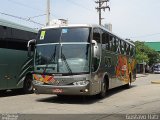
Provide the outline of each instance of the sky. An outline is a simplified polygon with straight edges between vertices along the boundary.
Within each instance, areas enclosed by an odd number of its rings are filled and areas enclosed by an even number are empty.
[[[103,19],[102,24],[109,23],[111,23],[113,28],[112,29],[113,33],[125,39],[130,39],[134,41],[138,41],[136,40],[150,42],[160,41],[160,0],[110,0],[108,4],[110,7],[110,11],[106,9],[106,11],[102,13],[102,17],[106,19]],[[43,26],[38,24],[37,24],[27,21],[31,20],[41,24],[45,24],[46,22],[46,8],[46,1],[48,0],[3,0],[3,3],[1,0],[0,9],[0,19],[4,19],[33,28],[40,28]],[[98,13],[96,9],[95,8],[99,6],[94,2],[97,0],[51,0],[51,19],[66,19],[72,24],[84,23],[91,24],[98,24]],[[20,19],[6,15],[4,15],[4,13],[18,17],[20,17]],[[22,20],[24,18],[27,20]],[[35,17],[38,16],[40,17]]]

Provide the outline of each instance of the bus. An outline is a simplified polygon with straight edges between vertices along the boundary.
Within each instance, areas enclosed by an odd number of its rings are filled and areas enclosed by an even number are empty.
[[[39,30],[35,45],[34,65],[33,80],[33,89],[35,93],[40,94],[56,94],[57,96],[70,95],[96,95],[100,97],[100,98],[104,98],[109,89],[124,85],[129,88],[131,84],[136,78],[136,73],[135,46],[132,42],[122,39],[116,35],[110,32],[102,26],[96,25],[81,24],[77,25],[71,25],[67,25],[55,26],[51,26],[45,27]]]
[[[0,20],[0,92],[8,90],[15,89],[23,88],[24,92],[31,92],[32,88],[32,76],[31,71],[33,71],[33,55],[32,57],[28,57],[28,50],[27,45],[29,40],[31,39],[35,39],[37,35],[38,31],[12,22],[1,19]]]

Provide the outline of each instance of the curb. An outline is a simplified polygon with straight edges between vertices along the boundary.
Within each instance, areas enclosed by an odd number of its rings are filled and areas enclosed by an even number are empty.
[[[154,80],[156,81],[151,81],[152,84],[160,84],[160,80]]]

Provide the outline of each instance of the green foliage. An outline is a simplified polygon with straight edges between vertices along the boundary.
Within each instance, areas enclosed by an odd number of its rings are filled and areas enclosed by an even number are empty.
[[[150,48],[146,45],[145,46],[144,42],[137,41],[135,42],[134,43],[136,47],[136,57],[137,63],[142,63],[143,61],[150,65],[154,64],[154,63],[158,62],[159,61],[156,61],[160,59],[160,57],[159,53],[154,50]]]

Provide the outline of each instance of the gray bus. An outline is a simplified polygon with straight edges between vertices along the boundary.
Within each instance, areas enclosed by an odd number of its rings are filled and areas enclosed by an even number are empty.
[[[40,30],[36,42],[34,60],[34,65],[33,84],[35,93],[40,94],[57,94],[58,96],[65,95],[97,95],[102,98],[104,97],[109,89],[124,85],[129,88],[132,82],[135,81],[136,76],[135,46],[134,44],[126,40],[121,39],[121,38],[110,32],[106,29],[98,25],[64,25],[60,26],[52,26],[46,27]]]
[[[28,52],[27,45],[29,40],[31,39],[35,39],[37,34],[37,31],[33,29],[14,23],[4,20],[0,19],[0,91],[4,91],[10,89],[14,89],[23,88],[24,92],[30,92],[32,89],[32,83],[31,85],[32,77],[31,72],[33,69],[32,70],[33,62],[33,57],[28,57]]]

